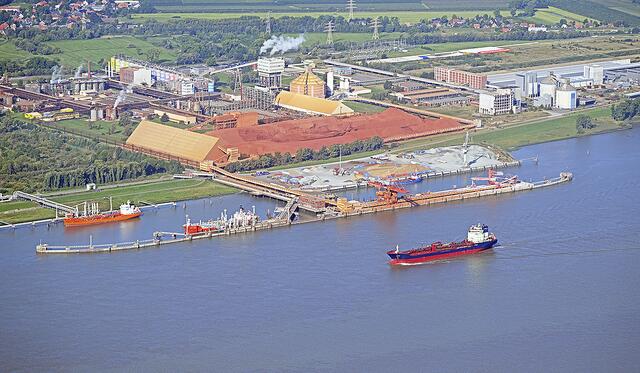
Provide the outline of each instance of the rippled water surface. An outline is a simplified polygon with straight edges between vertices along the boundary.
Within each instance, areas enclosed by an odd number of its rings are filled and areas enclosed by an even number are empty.
[[[187,214],[196,220],[218,214],[222,210],[255,205],[258,212],[272,211],[277,203],[243,194],[181,203],[176,207],[147,211],[140,221],[71,230],[58,225],[0,231],[0,371],[403,371],[577,371],[636,371],[640,358],[640,129],[531,146],[514,153],[519,159],[538,155],[541,162],[507,170],[529,180],[557,176],[561,170],[571,170],[576,178],[570,183],[530,192],[373,215],[131,252],[95,255],[37,256],[33,247],[40,241],[55,243],[87,243],[89,234],[99,243],[149,238],[155,230],[177,230]],[[393,269],[387,265],[384,252],[398,243],[402,248],[437,240],[445,241],[463,238],[468,226],[479,221],[488,224],[500,239],[501,246],[485,254],[411,268]],[[416,191],[441,189],[468,183],[468,176],[435,180],[412,186]],[[371,193],[347,192],[349,198],[367,198]]]

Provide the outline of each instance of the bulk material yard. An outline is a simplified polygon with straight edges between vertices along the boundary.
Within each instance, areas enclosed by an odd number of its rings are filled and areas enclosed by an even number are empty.
[[[386,184],[418,182],[424,178],[455,172],[467,172],[473,170],[480,170],[492,167],[504,167],[517,163],[510,160],[502,159],[490,149],[476,145],[472,145],[466,148],[462,146],[455,146],[409,152],[400,154],[392,154],[388,153],[356,160],[269,172],[257,172],[256,177],[269,182],[309,191],[323,191],[347,189],[365,185],[370,182],[377,182]]]

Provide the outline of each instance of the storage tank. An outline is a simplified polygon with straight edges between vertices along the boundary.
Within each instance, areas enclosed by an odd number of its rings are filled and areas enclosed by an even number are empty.
[[[329,70],[327,73],[327,91],[329,96],[333,95],[334,85],[334,74],[333,70]]]
[[[556,107],[563,109],[567,109],[572,110],[576,108],[577,96],[577,91],[571,84],[565,84],[556,90]]]
[[[539,93],[541,97],[547,95],[551,97],[555,100],[557,84],[557,80],[553,74],[546,77],[540,82],[539,89]]]

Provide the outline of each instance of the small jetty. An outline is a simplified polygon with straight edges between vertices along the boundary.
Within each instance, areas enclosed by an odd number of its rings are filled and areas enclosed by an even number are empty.
[[[494,173],[485,178],[476,178],[489,181],[487,185],[474,185],[435,192],[430,192],[412,195],[397,187],[382,187],[376,193],[376,199],[368,202],[351,201],[341,198],[334,200],[322,200],[314,196],[296,195],[289,198],[285,207],[281,208],[278,216],[262,221],[252,221],[246,225],[226,227],[220,231],[203,233],[190,235],[182,232],[155,232],[151,238],[132,242],[126,242],[107,244],[93,244],[92,239],[88,245],[53,245],[42,243],[36,246],[36,253],[41,254],[61,254],[106,253],[157,247],[164,245],[203,239],[210,239],[221,236],[250,233],[264,230],[301,224],[368,214],[385,211],[429,205],[538,189],[572,181],[573,174],[563,171],[559,177],[535,182],[519,181],[516,177],[500,178]],[[295,221],[296,212],[299,208],[308,211],[321,211],[312,217]],[[279,198],[283,190],[278,190]]]

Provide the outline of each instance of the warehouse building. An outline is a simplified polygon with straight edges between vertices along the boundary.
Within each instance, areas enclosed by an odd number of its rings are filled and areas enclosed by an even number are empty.
[[[436,88],[432,89],[426,89],[404,92],[392,93],[391,95],[396,97],[402,101],[415,104],[422,104],[428,106],[462,105],[465,105],[469,103],[469,98],[453,90],[445,88]]]
[[[487,76],[483,74],[477,74],[459,70],[452,69],[445,67],[438,67],[440,66],[434,68],[434,78],[435,80],[452,84],[462,84],[474,89],[485,89],[487,82]]]
[[[499,89],[493,92],[484,91],[479,94],[479,110],[480,114],[491,115],[500,115],[513,113],[517,111],[514,89],[504,88],[503,89]]]
[[[337,115],[348,115],[353,113],[353,110],[339,101],[328,100],[323,98],[318,98],[290,92],[286,91],[281,91],[275,99],[275,105],[288,109],[303,112],[309,114],[332,116]]]
[[[215,165],[221,165],[233,160],[227,155],[234,153],[234,149],[229,149],[224,146],[219,138],[155,123],[144,119],[136,128],[126,141],[125,147],[131,150],[140,152],[164,159],[171,160],[176,160],[194,167],[206,168]]]
[[[127,84],[143,85],[151,86],[153,82],[152,79],[151,70],[145,68],[137,67],[124,67],[119,70],[119,78],[120,82]]]

